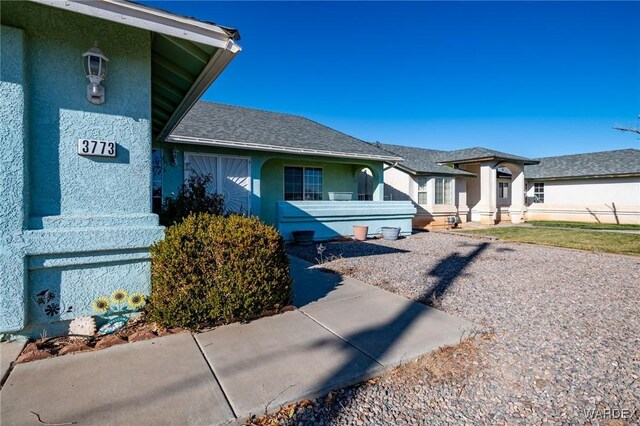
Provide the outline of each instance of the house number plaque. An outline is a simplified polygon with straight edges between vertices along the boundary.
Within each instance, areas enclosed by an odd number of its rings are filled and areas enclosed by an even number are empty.
[[[99,140],[91,139],[82,139],[78,139],[77,151],[79,155],[88,156],[116,157],[116,142],[110,141]]]

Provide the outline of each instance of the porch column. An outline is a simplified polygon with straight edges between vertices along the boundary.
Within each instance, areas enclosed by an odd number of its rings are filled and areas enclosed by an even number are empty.
[[[466,223],[468,220],[469,208],[467,202],[467,198],[466,179],[457,177],[459,178],[455,178],[455,184],[456,198],[455,202],[458,210],[458,214],[460,219],[462,223]]]
[[[373,167],[369,166],[373,173],[373,177],[375,180],[375,186],[372,197],[372,201],[384,201],[384,176],[383,163],[378,167]]]
[[[251,206],[251,216],[260,216],[261,212],[261,178],[262,168],[267,159],[255,157],[251,159],[250,167],[251,173],[251,198],[250,202]]]
[[[509,210],[512,224],[521,223],[524,221],[525,197],[524,193],[525,191],[525,185],[524,164],[515,164],[508,167],[512,172],[511,204]]]
[[[480,201],[478,204],[478,212],[480,216],[480,223],[487,225],[494,225],[496,212],[497,172],[491,163],[482,163],[480,169]]]

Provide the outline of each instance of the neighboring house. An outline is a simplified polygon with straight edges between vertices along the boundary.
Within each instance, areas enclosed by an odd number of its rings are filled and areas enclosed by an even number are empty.
[[[129,2],[115,1],[42,0],[33,2],[1,2],[0,140],[0,291],[0,331],[36,335],[48,328],[49,335],[66,331],[64,320],[91,313],[92,300],[120,288],[148,294],[150,290],[149,246],[164,235],[151,208],[151,140],[170,133],[180,119],[240,50],[233,40],[236,31]],[[91,86],[82,65],[86,62],[95,76]],[[103,82],[98,81],[105,65],[109,65]],[[101,57],[94,42],[108,59]]]
[[[421,228],[445,225],[450,217],[455,217],[457,222],[477,221],[486,224],[494,224],[503,220],[509,220],[514,223],[520,223],[524,220],[526,211],[524,195],[525,190],[524,165],[537,164],[536,160],[479,147],[452,151],[435,150],[386,144],[377,144],[380,148],[403,157],[404,161],[397,163],[389,163],[389,167],[385,170],[385,200],[413,200],[418,210],[413,222],[415,228]]]
[[[154,143],[154,197],[158,209],[162,198],[170,195],[192,174],[212,176],[210,191],[224,195],[227,211],[258,216],[281,231],[286,240],[291,239],[291,230],[315,230],[315,239],[326,239],[352,234],[352,225],[367,225],[370,235],[376,235],[383,226],[400,227],[403,235],[411,234],[411,220],[416,211],[413,205],[407,201],[384,202],[384,162],[401,161],[400,157],[357,139],[300,116],[291,115],[201,101],[197,103],[165,141]],[[343,197],[350,201],[333,201]]]
[[[558,220],[630,224],[640,224],[640,149],[626,149],[620,150],[540,158],[540,164],[527,166],[525,170],[527,185],[527,219],[532,220]]]
[[[385,172],[385,200],[413,200],[418,210],[413,222],[415,228],[445,225],[448,217],[455,216],[459,223],[470,221],[492,224],[507,220],[517,223],[527,220],[558,220],[632,224],[640,224],[640,150],[632,149],[532,159],[482,148],[473,148],[454,151],[447,151],[383,144],[377,144],[381,148],[405,158],[403,162],[389,164]]]

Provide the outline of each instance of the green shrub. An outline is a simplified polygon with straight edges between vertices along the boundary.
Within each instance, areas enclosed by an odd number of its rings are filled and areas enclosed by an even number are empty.
[[[224,323],[248,319],[269,310],[281,308],[290,302],[292,281],[289,275],[289,263],[285,250],[284,241],[278,231],[257,219],[233,215],[226,217],[206,214],[188,216],[183,222],[166,229],[165,238],[151,247],[152,265],[152,290],[147,307],[147,314],[150,319],[168,327],[175,326],[197,329],[205,324]]]
[[[212,194],[207,192],[207,186],[213,178],[209,175],[203,176],[190,176],[184,185],[180,187],[178,194],[174,197],[166,197],[163,201],[162,207],[159,217],[160,223],[165,226],[171,226],[182,221],[191,214],[208,213],[215,215],[222,215],[224,211],[224,200],[222,195],[218,194]]]

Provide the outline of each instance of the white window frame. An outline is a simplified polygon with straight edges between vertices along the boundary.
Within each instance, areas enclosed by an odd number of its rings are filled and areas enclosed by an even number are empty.
[[[287,164],[283,166],[282,173],[283,178],[282,185],[283,189],[282,196],[284,201],[324,201],[324,168],[315,166],[307,166],[293,165]],[[286,200],[286,176],[285,172],[286,168],[295,168],[302,169],[302,200]],[[321,172],[322,181],[319,200],[306,200],[305,185],[306,181],[305,172],[306,169],[319,169]]]
[[[534,194],[533,202],[536,203],[544,203],[544,192],[545,187],[544,182],[534,182],[534,190],[533,194]]]
[[[436,177],[434,181],[434,205],[453,205],[453,201],[454,179],[447,177]],[[441,203],[438,202],[438,186],[439,182],[442,186],[442,194],[443,198]],[[445,189],[445,181],[449,181],[449,192],[448,190],[449,199],[447,200],[447,192]],[[446,201],[449,201],[448,204]]]
[[[509,199],[510,197],[510,182],[498,182],[498,194],[500,199]]]
[[[429,177],[420,176],[416,178],[417,190],[417,197],[416,202],[420,205],[425,205],[430,204],[428,196],[429,193],[428,190]],[[424,194],[424,202],[420,202],[420,194]],[[425,184],[421,184],[422,181]]]

